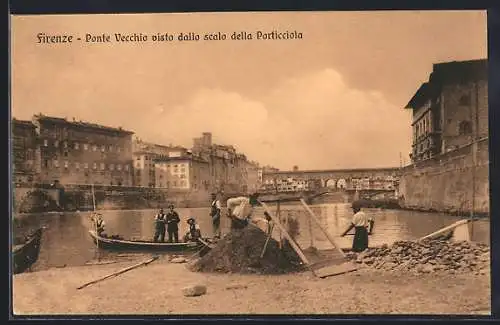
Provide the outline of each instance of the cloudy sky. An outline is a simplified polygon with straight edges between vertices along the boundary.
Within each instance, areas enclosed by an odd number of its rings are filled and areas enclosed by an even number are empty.
[[[251,159],[286,170],[297,164],[301,169],[349,168],[399,166],[401,152],[406,163],[411,149],[411,114],[404,107],[421,83],[426,81],[434,62],[487,58],[486,12],[398,12],[246,13],[65,16],[12,17],[12,116],[27,120],[36,112],[132,129],[142,139],[163,144],[177,144],[190,147],[193,138],[206,131],[212,132],[214,141],[221,144],[233,144]],[[299,40],[257,40],[106,44],[77,43],[49,45],[37,44],[37,33],[73,35],[84,38],[86,34],[142,33],[146,34],[192,32],[203,34],[209,32],[254,32],[259,31],[299,31],[304,37]]]

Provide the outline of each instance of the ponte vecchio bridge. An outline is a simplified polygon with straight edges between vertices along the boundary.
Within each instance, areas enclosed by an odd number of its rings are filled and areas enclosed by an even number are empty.
[[[326,191],[330,192],[337,191],[355,191],[375,193],[380,192],[395,192],[399,183],[400,171],[400,167],[390,167],[388,168],[370,168],[348,169],[318,170],[304,170],[282,171],[264,172],[262,178],[263,190],[267,191],[288,192],[303,192]]]

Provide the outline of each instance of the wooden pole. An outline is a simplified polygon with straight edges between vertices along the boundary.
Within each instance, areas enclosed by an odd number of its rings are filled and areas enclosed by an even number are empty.
[[[285,237],[287,238],[290,243],[290,244],[295,251],[304,263],[304,264],[309,265],[309,262],[304,254],[300,248],[291,237],[283,226],[281,225],[280,220],[273,216],[270,210],[265,203],[263,203],[259,201],[259,202],[270,216],[274,222],[279,228],[282,232]]]
[[[270,231],[269,232],[264,246],[262,251],[260,255],[260,258],[263,258],[264,255],[268,245],[270,238],[271,238],[274,227],[274,223],[271,227]]]
[[[97,217],[96,214],[96,204],[94,188],[94,184],[92,184],[92,193],[93,203],[94,223],[96,235],[96,248],[97,260],[100,261],[99,242],[99,237],[97,221],[95,218]]]
[[[315,214],[305,202],[302,198],[300,201],[304,207],[309,213],[312,218],[318,226],[320,229],[325,235],[330,242],[342,255],[343,256],[345,256],[345,253],[341,250],[340,246],[336,243],[332,236],[324,229],[320,222],[318,217]]]
[[[92,284],[94,284],[102,281],[107,279],[124,273],[140,266],[149,264],[159,258],[158,256],[155,256],[150,259],[123,269],[120,270],[111,274],[107,275],[103,277],[89,282],[84,284],[77,288],[78,290],[86,287]]]
[[[279,200],[277,203],[276,218],[281,222],[280,204]],[[283,235],[281,229],[282,228],[278,228],[280,229],[279,242],[279,248],[281,249],[283,248],[282,243],[283,239]]]
[[[456,222],[449,226],[443,228],[437,231],[423,237],[419,238],[419,240],[422,240],[434,237],[444,233],[448,231],[452,231],[455,228],[462,225],[467,223],[472,220],[468,219],[464,219],[466,220],[461,220]]]
[[[308,219],[307,217],[309,231],[310,239],[310,247],[314,247],[313,234],[312,228],[311,217],[309,217]]]

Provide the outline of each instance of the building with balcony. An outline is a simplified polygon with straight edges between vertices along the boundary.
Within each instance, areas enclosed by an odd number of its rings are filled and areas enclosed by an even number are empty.
[[[448,152],[482,139],[488,136],[488,89],[487,72],[488,68],[486,59],[481,60],[457,61],[434,64],[428,81],[422,84],[405,107],[413,110],[413,119],[412,123],[413,133],[412,151],[410,155],[413,162],[424,160],[443,153]]]
[[[30,121],[28,121],[13,119],[11,124],[12,138],[12,168],[13,182],[16,184],[29,184],[37,181],[40,171],[40,161],[37,152],[37,135],[35,125]]]
[[[133,186],[132,169],[132,132],[119,128],[109,127],[91,123],[73,120],[69,121],[64,118],[52,117],[40,114],[33,116],[32,122],[35,126],[38,140],[37,146],[38,150],[37,154],[40,160],[40,183],[52,183],[56,181],[62,184],[87,184],[129,186]]]

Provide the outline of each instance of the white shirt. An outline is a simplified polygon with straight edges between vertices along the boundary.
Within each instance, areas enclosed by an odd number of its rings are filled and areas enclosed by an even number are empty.
[[[221,204],[219,200],[216,200],[212,201],[212,206],[216,205],[215,206],[216,208],[220,210],[221,210]]]
[[[361,211],[360,211],[353,215],[352,222],[356,227],[362,227],[360,226],[368,227],[371,219],[365,213]]]
[[[235,198],[231,198],[227,200],[227,209],[230,210],[232,215],[237,218],[243,220],[251,216],[251,215],[253,211],[253,207],[250,205],[249,198],[245,197],[237,197]]]

